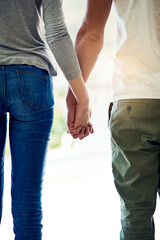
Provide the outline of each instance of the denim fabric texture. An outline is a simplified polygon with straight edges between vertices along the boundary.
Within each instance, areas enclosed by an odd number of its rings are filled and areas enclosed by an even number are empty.
[[[160,193],[160,135],[160,100],[148,99],[129,99],[127,100],[122,100],[114,102],[110,115],[109,126],[111,134],[112,154],[112,161],[113,173],[115,185],[120,197],[121,205],[121,218],[122,228],[120,236],[121,240],[155,240],[154,225],[154,221],[153,217],[156,205],[157,192]]]
[[[42,204],[41,200],[43,180],[45,168],[48,143],[50,139],[50,135],[53,122],[54,108],[53,83],[51,78],[46,70],[40,69],[36,67],[27,65],[0,65],[0,222],[2,217],[3,201],[4,169],[4,154],[6,138],[7,124],[7,120],[9,120],[9,136],[11,156],[11,207],[13,218],[13,223],[15,236],[15,240],[42,240]],[[8,115],[10,119],[6,119]]]

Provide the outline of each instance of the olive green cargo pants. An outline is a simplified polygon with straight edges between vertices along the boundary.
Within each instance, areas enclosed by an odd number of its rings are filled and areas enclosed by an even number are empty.
[[[157,191],[159,192],[160,183],[159,179],[160,175],[160,100],[148,99],[130,99],[128,100],[122,100],[114,102],[110,112],[109,128],[111,133],[112,161],[113,173],[115,185],[120,197],[121,203],[121,218],[122,228],[120,236],[121,240],[154,240],[154,224],[153,215],[155,210]]]

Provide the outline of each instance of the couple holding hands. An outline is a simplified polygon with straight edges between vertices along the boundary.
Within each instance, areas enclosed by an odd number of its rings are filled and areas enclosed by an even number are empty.
[[[160,0],[88,0],[85,17],[76,37],[75,49],[66,26],[62,9],[62,0],[0,0],[0,137],[0,223],[2,219],[4,175],[4,155],[7,127],[7,111],[9,115],[9,135],[12,167],[11,176],[11,187],[13,226],[16,240],[42,240],[42,213],[41,196],[47,149],[53,122],[54,97],[52,77],[57,75],[51,53],[52,53],[65,76],[68,81],[69,87],[66,99],[68,112],[67,119],[68,131],[74,139],[82,139],[95,132],[90,122],[91,112],[88,93],[85,84],[95,64],[99,54],[103,46],[104,30],[112,5],[114,5],[116,24],[116,35],[114,60],[115,64],[112,81],[113,98],[109,110],[109,126],[111,134],[112,162],[114,181],[121,200],[121,219],[122,227],[120,235],[120,240],[154,240],[154,223],[153,216],[155,209],[157,192],[160,192],[160,183],[159,179],[160,171],[160,121],[160,85],[159,81],[160,77],[160,30],[159,26],[160,18]]]

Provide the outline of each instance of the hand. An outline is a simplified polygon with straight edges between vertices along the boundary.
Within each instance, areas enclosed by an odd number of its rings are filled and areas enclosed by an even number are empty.
[[[93,127],[91,123],[88,123],[87,127],[83,127],[78,134],[71,135],[74,137],[72,138],[79,138],[81,140],[86,137],[90,134],[93,134],[94,132],[94,131]]]
[[[77,102],[71,90],[69,89],[66,100],[68,112],[67,116],[67,120],[68,130],[67,132],[71,134],[74,139],[77,138],[82,139],[88,136],[89,134],[94,132],[92,125],[89,121],[91,115],[91,111],[89,107],[89,103],[88,105],[84,105],[83,103],[77,103]]]

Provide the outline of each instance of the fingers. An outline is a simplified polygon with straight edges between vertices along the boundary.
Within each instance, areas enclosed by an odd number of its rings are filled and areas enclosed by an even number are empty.
[[[80,137],[78,138],[81,140],[88,136],[89,136],[89,127],[87,126],[84,131],[84,134]]]
[[[67,133],[71,134],[74,139],[80,138],[79,139],[81,140],[88,136],[89,134],[93,134],[94,132],[94,131],[92,124],[88,121],[90,121],[91,113],[90,107],[88,105],[86,106],[77,103],[77,105],[68,105],[67,123],[68,127]]]
[[[89,131],[92,135],[94,133],[94,129],[91,123],[90,122],[88,123]]]
[[[69,126],[68,127],[67,133],[71,134],[72,136],[76,135],[75,136],[79,135],[81,131],[81,127],[79,127],[76,129],[72,126],[73,127]]]
[[[91,123],[87,123],[89,124],[85,127],[81,128],[79,132],[78,133],[74,133],[73,131],[68,132],[72,135],[72,137],[75,139],[79,138],[81,140],[87,137],[88,136],[90,135],[88,134],[93,134],[94,132],[94,131],[93,127]]]
[[[81,128],[78,133],[74,133],[72,130],[70,133],[74,139],[76,139],[82,137],[84,134],[85,128]]]

